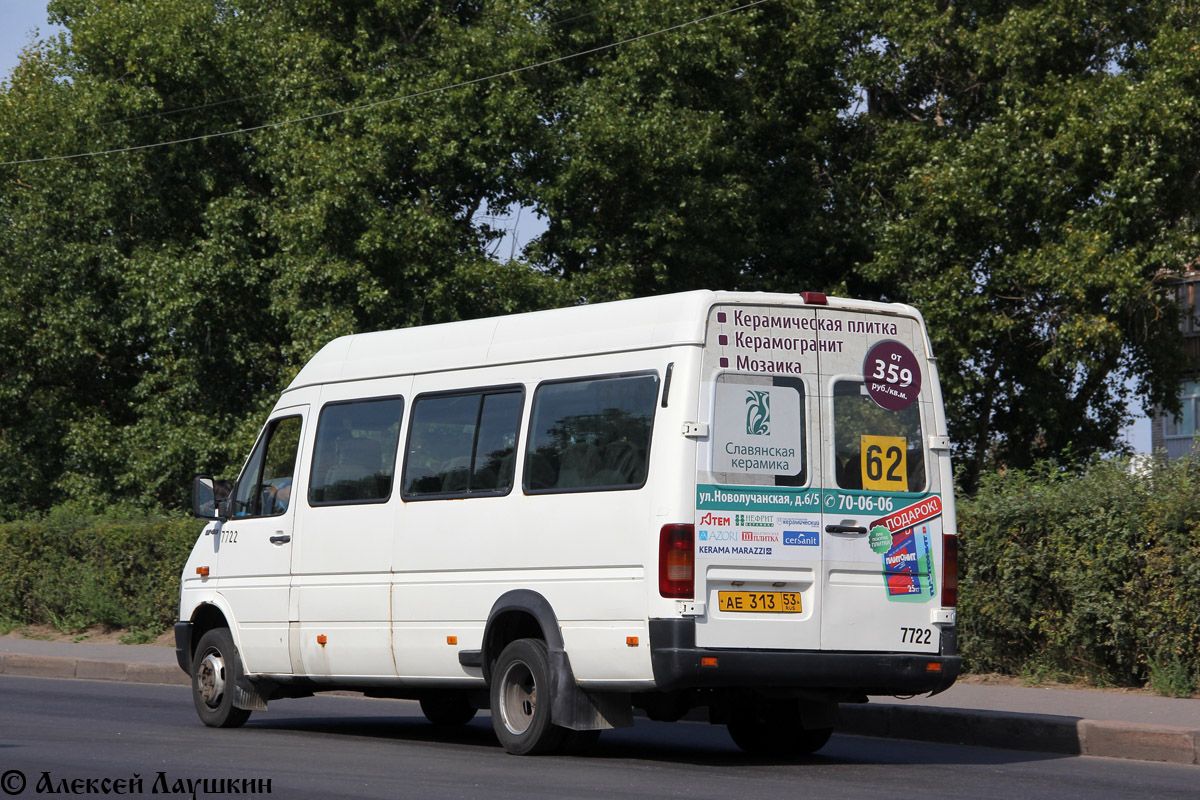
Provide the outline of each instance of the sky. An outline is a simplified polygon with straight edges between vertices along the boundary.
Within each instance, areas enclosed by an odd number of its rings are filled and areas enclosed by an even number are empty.
[[[46,9],[46,0],[0,0],[0,76],[6,79],[16,64],[21,50],[28,43],[33,30],[37,29],[42,39],[53,33],[58,29],[48,23]],[[497,245],[497,256],[502,258],[517,254],[520,248],[544,228],[544,223],[535,222],[532,229],[528,228],[531,220],[536,220],[533,214],[527,211],[521,213],[513,220],[513,210],[508,210],[507,219],[496,220],[491,223],[499,227],[510,227],[514,232]],[[1150,452],[1150,422],[1136,402],[1131,410],[1138,415],[1134,422],[1123,434],[1124,440],[1130,443],[1136,452]],[[513,233],[517,239],[514,245]]]
[[[0,76],[6,79],[17,63],[19,54],[29,41],[29,35],[35,28],[39,30],[40,38],[46,38],[58,29],[48,23],[46,10],[47,0],[0,0]]]

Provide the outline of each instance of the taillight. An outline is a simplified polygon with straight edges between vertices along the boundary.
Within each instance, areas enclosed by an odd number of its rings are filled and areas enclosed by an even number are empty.
[[[946,607],[956,607],[957,603],[958,573],[958,545],[957,536],[943,534],[942,593],[942,605]]]
[[[660,533],[659,588],[662,597],[688,599],[694,597],[694,526],[690,524],[669,524],[662,527]]]

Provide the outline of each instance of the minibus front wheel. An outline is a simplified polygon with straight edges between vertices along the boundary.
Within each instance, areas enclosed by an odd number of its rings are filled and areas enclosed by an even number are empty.
[[[239,668],[238,655],[230,631],[226,628],[215,628],[202,635],[191,664],[192,689],[194,705],[201,720],[206,726],[224,728],[240,727],[247,721],[251,712],[234,706],[235,687]]]
[[[518,755],[532,755],[552,752],[562,747],[568,730],[551,722],[551,707],[550,670],[546,644],[538,639],[519,639],[508,644],[501,653],[493,669],[490,693],[493,727],[500,742],[507,752]]]

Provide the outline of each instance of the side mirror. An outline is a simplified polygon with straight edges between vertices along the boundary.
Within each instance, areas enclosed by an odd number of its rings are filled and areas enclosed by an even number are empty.
[[[227,501],[232,491],[232,482],[227,480],[218,480],[206,475],[198,475],[193,479],[192,496],[192,515],[203,519],[216,520],[224,520],[230,516]]]

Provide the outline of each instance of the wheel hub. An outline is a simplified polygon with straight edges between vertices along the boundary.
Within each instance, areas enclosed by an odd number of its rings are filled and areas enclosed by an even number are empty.
[[[209,708],[216,708],[220,703],[225,691],[225,665],[221,654],[216,652],[209,652],[202,658],[198,670],[198,690],[201,698]]]
[[[530,670],[524,663],[517,662],[510,665],[501,679],[501,703],[500,714],[506,728],[514,734],[520,735],[528,729],[533,720],[537,704],[537,688]]]

